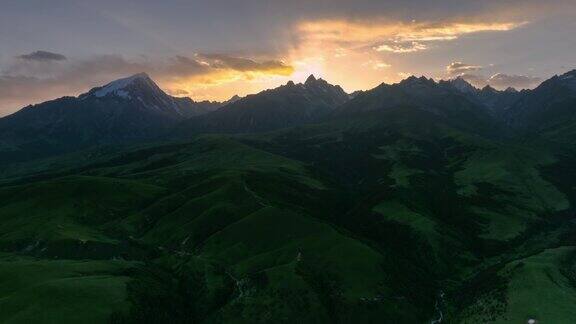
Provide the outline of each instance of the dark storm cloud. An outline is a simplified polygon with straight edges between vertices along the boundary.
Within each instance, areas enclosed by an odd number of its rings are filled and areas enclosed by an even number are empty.
[[[67,59],[64,55],[47,51],[44,51],[40,50],[27,54],[20,55],[17,57],[24,60],[35,61],[63,61]]]

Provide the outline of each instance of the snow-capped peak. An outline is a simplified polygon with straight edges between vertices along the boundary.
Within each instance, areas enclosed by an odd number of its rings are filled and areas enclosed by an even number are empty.
[[[122,97],[128,98],[130,97],[129,92],[124,89],[133,83],[137,80],[141,80],[149,84],[153,84],[153,82],[150,78],[146,73],[140,73],[132,76],[120,79],[113,81],[93,92],[93,95],[97,97],[103,97],[108,95],[112,93]]]
[[[169,96],[161,89],[157,85],[146,73],[140,73],[127,77],[113,81],[101,87],[93,88],[89,92],[79,96],[81,100],[95,99],[99,100],[110,99],[114,100],[119,98],[125,100],[131,101],[137,105],[149,109],[171,114],[182,115],[178,105],[173,97]]]

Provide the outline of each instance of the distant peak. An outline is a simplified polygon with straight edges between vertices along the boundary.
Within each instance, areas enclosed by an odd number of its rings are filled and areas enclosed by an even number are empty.
[[[487,85],[480,90],[483,92],[498,92],[498,90],[497,90],[491,86],[489,85]]]
[[[576,77],[576,69],[569,71],[565,73],[560,76],[560,79],[564,80],[567,79],[571,79]]]
[[[505,89],[505,92],[512,93],[517,93],[518,91],[518,90],[512,87],[509,87]]]
[[[455,82],[461,83],[464,84],[471,84],[468,81],[461,76],[459,76],[452,80]]]
[[[565,73],[556,78],[557,82],[559,81],[563,86],[567,87],[572,91],[576,91],[576,70],[572,70],[570,71]]]
[[[96,90],[90,92],[97,97],[103,97],[111,93],[117,94],[123,97],[128,97],[129,95],[123,89],[135,82],[137,80],[143,81],[146,85],[153,88],[157,88],[156,84],[152,80],[147,73],[142,72],[125,78],[118,79],[109,83],[102,87],[93,90]]]
[[[427,86],[435,85],[435,81],[432,79],[427,79],[427,78],[423,76],[419,77],[413,75],[405,79],[400,82],[400,85],[429,85]]]
[[[350,99],[351,98],[354,98],[363,93],[365,92],[362,90],[357,90],[349,94]]]
[[[289,81],[288,81],[286,85],[289,86],[293,86],[296,84],[291,80]]]
[[[134,78],[132,79],[141,78],[150,78],[150,76],[145,72],[142,72],[135,74],[127,78]]]
[[[229,99],[224,102],[224,103],[228,104],[233,103],[241,99],[242,99],[239,95],[235,95],[233,96]]]
[[[136,80],[147,80],[152,81],[152,80],[148,74],[144,72],[140,72],[140,73],[135,74],[128,77],[118,79],[109,83],[109,84],[118,83],[124,83],[128,84]]]
[[[460,76],[459,76],[449,81],[452,85],[454,87],[461,92],[466,93],[473,93],[477,91],[475,87],[462,77]]]
[[[312,83],[316,81],[317,80],[316,77],[312,74],[306,79],[305,84],[307,84]]]

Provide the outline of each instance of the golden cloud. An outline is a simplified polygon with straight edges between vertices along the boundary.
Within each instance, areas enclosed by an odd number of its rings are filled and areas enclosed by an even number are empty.
[[[282,83],[292,70],[286,68],[284,69],[264,70],[260,71],[256,70],[242,71],[231,69],[213,69],[206,73],[173,79],[165,80],[160,80],[162,86],[170,92],[181,91],[185,91],[195,99],[216,99],[220,100],[229,98],[233,95],[238,94],[244,95],[255,91],[259,91],[269,87],[276,86]]]
[[[290,76],[294,71],[294,67],[279,60],[271,60],[257,61],[252,59],[233,56],[225,54],[216,54],[196,54],[192,57],[177,56],[168,69],[168,73],[158,73],[159,80],[166,89],[171,92],[182,91],[192,94],[197,98],[199,93],[205,94],[210,93],[220,99],[230,95],[230,91],[220,91],[233,83],[237,89],[232,91],[243,91],[237,87],[245,87],[248,82],[260,82]]]
[[[384,58],[383,54],[405,55],[425,51],[439,46],[443,43],[471,34],[483,32],[502,32],[512,30],[524,24],[524,22],[504,21],[492,22],[469,20],[471,21],[407,22],[380,19],[368,21],[359,21],[342,19],[303,20],[295,25],[293,33],[298,41],[289,51],[286,56],[295,68],[293,78],[300,80],[312,73],[334,81],[348,90],[365,89],[386,82],[395,82],[400,78],[398,69],[402,69],[402,62],[395,59]]]
[[[446,66],[446,70],[448,74],[453,76],[457,75],[461,75],[466,73],[475,72],[482,70],[483,67],[478,65],[474,65],[468,64],[461,62],[453,62]]]
[[[381,52],[405,53],[411,53],[421,51],[428,49],[428,45],[418,42],[411,42],[405,43],[396,41],[390,44],[383,44],[374,48],[376,51]]]
[[[224,54],[196,54],[197,58],[205,65],[217,69],[228,69],[241,72],[252,73],[264,73],[278,75],[289,75],[293,73],[294,69],[291,65],[286,65],[283,61],[275,60],[269,60],[258,62],[251,59],[236,57]]]
[[[381,62],[377,62],[379,63],[375,63],[373,66],[374,69],[383,69],[391,67],[391,65],[387,63]]]
[[[453,40],[468,34],[483,32],[509,31],[526,23],[524,22],[465,23],[457,22],[431,23],[427,22],[414,22],[410,23],[396,22],[365,23],[341,20],[323,20],[302,23],[297,27],[304,41],[330,42],[354,44],[385,42],[392,42],[397,44],[385,44],[381,47],[375,48],[385,51],[403,53],[425,49],[425,45],[419,42],[444,41]],[[405,42],[412,47],[401,46]]]

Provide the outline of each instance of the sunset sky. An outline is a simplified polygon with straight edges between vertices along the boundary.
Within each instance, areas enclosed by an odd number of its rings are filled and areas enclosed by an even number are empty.
[[[435,1],[425,0],[214,0],[210,1],[188,0],[115,0],[84,1],[80,0],[0,0],[0,117],[27,105],[67,95],[76,95],[117,78],[141,72],[148,72],[166,92],[179,96],[188,96],[196,100],[224,100],[236,94],[244,95],[283,84],[289,80],[302,81],[311,73],[351,91],[371,88],[383,82],[394,83],[412,74],[445,79],[462,75],[477,86],[529,88],[536,86],[542,79],[576,68],[576,0],[535,1],[531,0],[476,1],[456,0]]]

